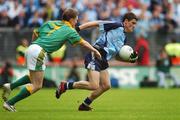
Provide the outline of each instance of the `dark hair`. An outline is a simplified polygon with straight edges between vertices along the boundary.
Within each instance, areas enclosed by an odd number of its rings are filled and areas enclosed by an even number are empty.
[[[137,16],[133,13],[131,12],[129,12],[125,14],[123,18],[123,22],[127,19],[129,21],[134,20],[132,19],[138,20]]]
[[[73,19],[77,17],[79,13],[78,12],[76,9],[70,8],[66,8],[68,9],[65,9],[62,15],[62,20],[64,20],[69,21],[72,17]]]

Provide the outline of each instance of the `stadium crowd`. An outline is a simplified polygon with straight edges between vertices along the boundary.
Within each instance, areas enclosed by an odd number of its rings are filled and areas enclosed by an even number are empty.
[[[68,7],[77,8],[80,13],[79,18],[80,16],[80,23],[101,19],[99,20],[113,20],[117,21],[121,20],[121,16],[125,14],[125,13],[129,11],[133,11],[143,22],[141,22],[142,28],[143,26],[146,31],[149,27],[146,25],[150,25],[153,29],[150,30],[156,30],[162,27],[170,27],[169,30],[177,27],[180,23],[180,4],[179,0],[0,0],[0,27],[13,27],[17,26],[22,28],[27,27],[38,27],[48,20],[54,20],[59,19],[61,15],[63,10]],[[166,26],[167,22],[173,26]],[[144,24],[147,22],[149,24]]]

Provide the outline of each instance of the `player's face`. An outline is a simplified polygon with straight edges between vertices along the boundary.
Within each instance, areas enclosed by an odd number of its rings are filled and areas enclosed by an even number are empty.
[[[125,32],[133,32],[134,28],[135,28],[137,21],[136,19],[133,19],[129,21],[126,19],[124,22]]]
[[[76,23],[77,25],[78,17],[75,18],[73,20],[73,17],[70,21],[70,22],[73,28],[75,28]]]

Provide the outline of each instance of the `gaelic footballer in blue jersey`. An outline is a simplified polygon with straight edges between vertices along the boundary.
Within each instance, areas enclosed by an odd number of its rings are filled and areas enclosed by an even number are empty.
[[[108,66],[109,68],[108,62],[111,58],[115,57],[119,52],[119,51],[126,41],[126,37],[125,32],[133,32],[134,29],[136,25],[137,19],[136,15],[132,13],[128,13],[124,15],[123,22],[119,23],[111,21],[96,21],[90,22],[83,24],[76,28],[78,32],[79,31],[87,28],[94,27],[99,27],[100,35],[98,39],[96,41],[93,46],[99,51],[101,55],[101,59],[96,58],[92,52],[88,53],[85,58],[85,68],[87,69],[88,73],[88,77],[89,81],[69,82],[61,82],[61,83],[56,91],[56,97],[59,98],[66,90],[71,89],[82,89],[91,90],[92,92],[83,102],[79,107],[78,110],[83,111],[90,111],[91,109],[90,104],[98,97],[106,91],[111,87],[110,85],[109,74],[107,70]],[[135,51],[131,56],[129,62],[134,62],[136,61],[138,57]]]

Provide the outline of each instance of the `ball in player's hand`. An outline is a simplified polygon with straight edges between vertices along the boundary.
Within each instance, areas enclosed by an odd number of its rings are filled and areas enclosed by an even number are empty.
[[[121,59],[125,61],[129,61],[131,55],[134,51],[132,47],[128,45],[123,45],[125,46],[122,46],[119,52],[119,55]]]

